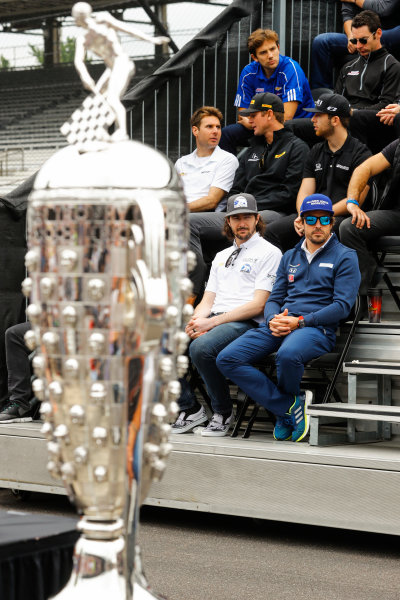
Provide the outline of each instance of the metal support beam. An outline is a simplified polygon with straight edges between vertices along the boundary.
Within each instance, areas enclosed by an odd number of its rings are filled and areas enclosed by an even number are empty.
[[[154,11],[152,11],[148,5],[147,0],[137,0],[138,3],[143,9],[154,25],[159,34],[170,37],[168,30],[164,26],[162,22],[159,19]],[[175,53],[179,51],[179,49],[176,45],[174,41],[170,39],[169,45]]]
[[[274,0],[273,5],[273,18],[274,30],[278,33],[280,45],[280,50],[281,54],[286,54],[285,48],[286,42],[286,0]]]

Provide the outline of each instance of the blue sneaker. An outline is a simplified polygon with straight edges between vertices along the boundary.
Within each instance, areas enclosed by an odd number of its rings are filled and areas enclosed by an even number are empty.
[[[307,435],[309,427],[309,419],[307,414],[305,410],[305,399],[309,400],[308,399],[309,392],[307,391],[305,395],[295,396],[295,400],[289,410],[287,414],[290,417],[292,426],[292,441],[297,442],[303,439]]]
[[[273,435],[274,439],[279,441],[288,440],[292,439],[292,431],[293,429],[291,416],[288,414],[284,414],[286,415],[276,417],[276,421],[275,426],[273,431]]]

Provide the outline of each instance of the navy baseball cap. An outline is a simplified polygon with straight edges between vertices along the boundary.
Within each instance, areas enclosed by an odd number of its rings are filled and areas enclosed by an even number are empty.
[[[300,210],[300,216],[303,216],[304,213],[318,210],[326,212],[332,216],[335,213],[332,209],[332,203],[330,198],[325,195],[321,194],[313,194],[304,198]]]

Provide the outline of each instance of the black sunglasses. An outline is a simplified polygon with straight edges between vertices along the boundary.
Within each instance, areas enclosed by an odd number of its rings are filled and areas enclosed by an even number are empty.
[[[226,261],[225,266],[227,268],[234,265],[235,262],[242,248],[240,247],[233,251]]]
[[[354,45],[356,45],[358,41],[361,45],[365,45],[368,41],[371,36],[375,35],[376,31],[374,32],[372,32],[368,37],[354,38],[349,39],[350,43]]]
[[[319,219],[321,226],[325,226],[331,224],[332,220],[332,216],[322,216],[318,217],[316,216],[310,215],[304,217],[305,222],[309,225],[315,225]]]

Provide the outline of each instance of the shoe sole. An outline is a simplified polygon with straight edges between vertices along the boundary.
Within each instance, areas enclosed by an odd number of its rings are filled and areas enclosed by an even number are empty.
[[[275,433],[273,433],[273,438],[277,441],[287,441],[292,439],[292,434],[286,438],[277,438],[275,435]]]
[[[227,430],[223,432],[219,431],[218,432],[206,431],[205,430],[201,432],[201,435],[205,437],[223,437],[227,435],[229,431],[229,429],[227,429]]]
[[[27,417],[23,418],[15,417],[17,418],[12,418],[5,420],[0,420],[0,425],[3,424],[14,423],[31,422],[32,420],[32,418],[31,417]]]
[[[171,433],[172,434],[181,434],[189,432],[196,427],[208,421],[208,417],[206,416],[205,416],[189,424],[184,426],[181,428],[173,428],[172,426]]]

